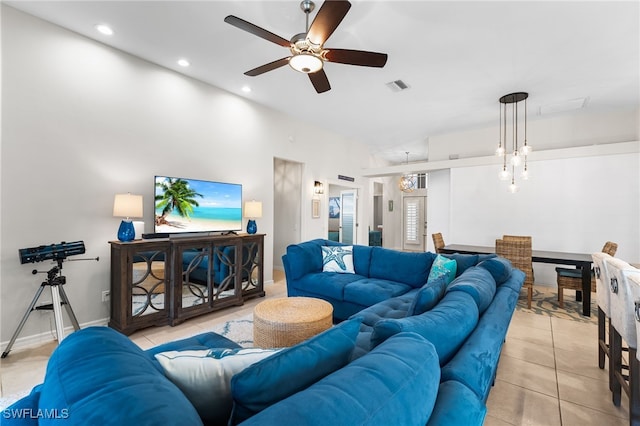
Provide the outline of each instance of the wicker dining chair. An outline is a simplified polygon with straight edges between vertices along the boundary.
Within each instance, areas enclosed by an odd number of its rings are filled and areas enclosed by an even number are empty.
[[[532,248],[531,237],[524,237],[504,236],[508,238],[496,239],[496,254],[507,259],[512,263],[513,267],[519,269],[526,274],[523,286],[527,291],[527,307],[531,309],[532,298],[533,294],[533,284],[534,280],[532,262]]]
[[[558,303],[560,308],[564,308],[564,289],[570,289],[575,290],[577,294],[582,292],[582,279],[581,270],[577,269],[557,267],[556,270],[557,275],[558,297]],[[601,251],[613,257],[617,250],[618,244],[607,240]],[[592,270],[591,281],[591,291],[596,292],[596,279]]]
[[[442,234],[440,233],[433,233],[432,236],[436,253],[441,253],[440,249],[442,249],[445,245]]]

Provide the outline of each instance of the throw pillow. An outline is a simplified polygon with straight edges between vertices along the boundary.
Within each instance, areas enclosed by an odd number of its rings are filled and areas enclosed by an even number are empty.
[[[154,355],[164,369],[166,377],[174,383],[184,394],[196,409],[201,418],[214,423],[226,423],[231,415],[232,403],[230,384],[233,375],[241,371],[252,364],[274,354],[278,350],[248,349],[226,349],[218,349],[162,352]]]
[[[432,265],[428,278],[427,283],[436,279],[440,276],[444,274],[447,285],[452,282],[456,275],[457,265],[456,260],[450,259],[438,254]]]
[[[233,410],[229,425],[238,424],[274,404],[308,387],[322,378],[341,368],[349,362],[360,329],[361,319],[351,319],[343,322],[304,342],[290,348],[285,348],[275,355],[255,364],[233,377],[231,384],[233,400]]]
[[[440,275],[439,277],[426,283],[416,294],[407,312],[407,316],[419,315],[433,308],[443,297],[447,284],[445,275]]]
[[[355,273],[353,261],[353,246],[322,246],[323,266],[323,272],[329,272],[348,273],[352,274]]]

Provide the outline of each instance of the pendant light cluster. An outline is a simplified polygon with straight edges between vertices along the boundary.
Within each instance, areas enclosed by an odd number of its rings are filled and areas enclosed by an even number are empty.
[[[513,193],[517,192],[519,188],[516,184],[515,177],[516,169],[523,165],[523,169],[520,176],[523,180],[527,180],[529,176],[527,157],[532,150],[527,141],[527,103],[528,93],[524,92],[515,92],[501,97],[499,101],[501,105],[500,112],[500,129],[499,145],[496,151],[496,155],[503,157],[503,164],[499,176],[500,180],[511,181],[509,187],[509,191]],[[524,132],[519,127],[519,118],[518,103],[524,101]],[[522,133],[524,142],[520,147],[518,139],[522,140]],[[511,143],[508,143],[508,132],[511,136]],[[511,123],[509,130],[508,128],[509,120]],[[508,105],[512,106],[508,112]],[[511,148],[511,154],[507,151]]]
[[[400,179],[398,184],[399,188],[402,192],[408,193],[413,192],[416,188],[416,181],[415,176],[404,174]],[[407,160],[407,166],[409,163],[409,152],[406,152]]]

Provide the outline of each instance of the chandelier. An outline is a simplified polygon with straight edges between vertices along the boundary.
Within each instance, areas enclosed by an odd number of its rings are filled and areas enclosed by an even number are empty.
[[[416,187],[416,181],[415,176],[404,174],[400,179],[398,184],[399,188],[402,192],[409,193],[414,191]],[[407,166],[409,163],[409,152],[406,152],[407,160]]]
[[[529,176],[527,157],[532,150],[531,146],[527,143],[527,103],[528,93],[524,92],[515,92],[501,97],[498,101],[502,104],[500,109],[499,144],[495,155],[503,157],[503,164],[499,176],[500,180],[511,181],[509,187],[509,191],[513,193],[518,191],[518,187],[515,179],[516,169],[523,165],[523,168],[520,176],[523,180],[527,180]],[[519,120],[518,103],[524,101],[524,131],[519,130]],[[508,138],[507,134],[509,120],[511,122],[511,126],[509,130],[511,137],[511,144],[507,142]],[[519,139],[525,141],[519,148]],[[510,114],[508,113],[507,106],[511,106]],[[511,153],[508,152],[510,146],[512,150]],[[509,114],[512,120],[507,119]]]

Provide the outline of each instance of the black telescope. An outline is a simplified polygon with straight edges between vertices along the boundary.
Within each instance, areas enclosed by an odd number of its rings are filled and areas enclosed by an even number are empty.
[[[84,241],[78,241],[74,242],[62,242],[59,244],[43,245],[36,247],[19,249],[20,264],[40,262],[48,260],[52,260],[57,261],[66,259],[69,256],[77,255],[85,253]]]

